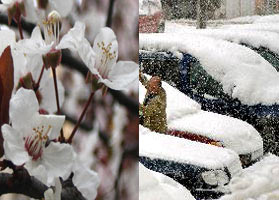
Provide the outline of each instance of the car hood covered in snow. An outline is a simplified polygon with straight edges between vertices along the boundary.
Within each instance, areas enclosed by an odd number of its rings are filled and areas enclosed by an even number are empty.
[[[279,104],[279,74],[274,67],[258,54],[251,50],[243,46],[225,41],[191,34],[171,34],[164,33],[162,34],[140,34],[139,41],[140,49],[149,50],[161,50],[175,52],[182,52],[190,54],[198,59],[204,68],[213,78],[222,83],[224,92],[235,98],[239,99],[243,103],[249,105],[255,105],[259,104],[268,105]]]
[[[211,145],[206,144],[192,141],[168,135],[152,132],[148,129],[140,125],[139,128],[139,155],[142,156],[148,157],[152,159],[162,159],[182,163],[194,165],[202,167],[209,169],[223,169],[227,167],[233,175],[241,171],[241,166],[238,155],[234,151],[227,149],[218,147]]]
[[[171,130],[175,130],[184,131],[190,133],[194,133],[203,136],[207,137],[216,141],[220,141],[225,147],[235,151],[239,154],[248,154],[258,150],[263,149],[263,142],[261,137],[257,130],[251,125],[241,120],[227,116],[202,110],[194,114],[188,114],[181,118],[169,122],[168,127]]]
[[[139,200],[150,200],[154,199],[167,200],[195,200],[195,199],[187,189],[183,186],[169,177],[163,174],[150,170],[145,167],[140,162],[139,164]]]

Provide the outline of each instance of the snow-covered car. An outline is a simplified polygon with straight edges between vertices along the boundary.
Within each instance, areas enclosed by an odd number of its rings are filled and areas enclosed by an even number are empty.
[[[175,34],[166,33],[162,34],[140,34],[139,42],[140,46],[140,65],[144,72],[151,75],[158,75],[164,80],[170,83],[184,93],[201,104],[203,110],[211,111],[241,119],[253,125],[260,133],[263,139],[265,152],[271,152],[278,155],[279,149],[279,74],[273,66],[257,53],[250,49],[241,45],[222,40],[217,40],[213,38],[190,34]]]
[[[187,189],[183,186],[169,177],[163,174],[150,170],[145,167],[140,162],[139,164],[139,200],[152,200],[156,199],[163,200],[195,200],[195,199]]]
[[[245,167],[250,165],[263,156],[263,142],[261,136],[255,128],[246,122],[235,118],[211,112],[203,111],[198,103],[191,99],[181,92],[162,80],[162,86],[166,92],[167,100],[167,106],[166,110],[167,116],[168,134],[191,140],[222,147],[230,149],[234,151],[239,155],[241,163]],[[139,100],[142,104],[146,91],[146,89],[139,83]]]
[[[148,33],[163,32],[164,30],[165,23],[164,21],[164,17],[162,9],[161,1],[159,0],[139,0],[139,32],[142,33]]]
[[[275,67],[278,72],[279,70],[279,48],[277,44],[279,43],[279,33],[268,31],[254,30],[222,29],[215,28],[203,29],[197,29],[194,27],[184,26],[180,24],[170,24],[170,27],[166,28],[166,32],[173,33],[186,33],[196,35],[200,35],[228,41],[243,45],[255,51]]]
[[[148,129],[140,125],[139,130],[139,161],[147,168],[154,171],[167,175],[186,187],[192,194],[196,198],[203,198],[211,196],[212,198],[216,198],[222,195],[226,192],[225,186],[230,182],[231,178],[242,172],[242,168],[238,156],[234,151],[227,149],[205,144],[184,139],[168,135],[152,132]]]
[[[279,157],[272,154],[266,154],[260,161],[249,167],[243,170],[242,173],[232,179],[228,185],[229,189],[231,193],[224,196],[219,200],[234,200],[238,199],[253,200],[279,200],[279,178],[278,180],[279,172]]]

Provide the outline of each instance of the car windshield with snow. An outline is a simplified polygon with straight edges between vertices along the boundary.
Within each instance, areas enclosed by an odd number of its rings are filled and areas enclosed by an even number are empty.
[[[148,129],[140,125],[139,130],[139,160],[148,169],[167,175],[186,187],[192,194],[196,198],[202,198],[210,196],[214,198],[218,197],[227,192],[225,185],[227,185],[233,177],[240,173],[242,169],[238,156],[234,151],[227,149],[205,144],[184,139],[168,135],[152,132]]]
[[[274,67],[258,54],[252,50],[243,46],[233,43],[208,37],[189,34],[178,35],[178,34],[165,34],[140,34],[140,66],[145,73],[152,75],[157,75],[193,99],[200,103],[203,110],[211,111],[235,117],[246,121],[253,125],[260,133],[264,142],[264,151],[278,154],[279,108],[279,74]]]
[[[263,142],[261,136],[255,128],[246,122],[238,119],[227,116],[201,110],[201,106],[196,102],[174,87],[162,80],[162,86],[166,92],[167,100],[167,106],[166,110],[167,116],[167,123],[168,129],[167,134],[199,142],[213,145],[230,149],[234,151],[239,155],[241,162],[244,167],[250,165],[263,156]],[[146,91],[146,90],[140,83],[139,88],[139,100],[142,104]]]

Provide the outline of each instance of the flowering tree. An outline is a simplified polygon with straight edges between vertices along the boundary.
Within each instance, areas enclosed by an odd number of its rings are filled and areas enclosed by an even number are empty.
[[[118,61],[118,43],[113,30],[108,27],[102,28],[95,38],[93,47],[85,36],[85,24],[79,21],[75,22],[73,27],[60,38],[60,32],[63,25],[62,18],[67,16],[73,8],[74,1],[42,0],[35,1],[29,0],[2,0],[0,7],[1,11],[7,13],[9,24],[16,23],[20,38],[17,41],[15,31],[9,28],[0,31],[0,109],[0,123],[1,127],[0,142],[0,152],[3,158],[0,164],[1,170],[8,168],[12,169],[13,174],[0,173],[0,194],[13,193],[20,193],[36,199],[95,199],[100,182],[100,178],[97,173],[84,164],[74,149],[72,144],[78,130],[93,100],[94,94],[102,89],[103,99],[109,87],[113,91],[126,89],[138,79],[138,65],[131,61]],[[57,76],[57,71],[69,55],[61,52],[66,49],[79,56],[82,62],[76,61],[79,66],[75,66],[78,70],[83,69],[86,74],[86,82],[90,87],[89,97],[82,110],[70,134],[66,136],[64,131],[65,117],[62,113],[65,89]],[[32,26],[31,36],[27,38],[24,32],[24,24],[22,17],[31,22],[38,22],[38,26]]]

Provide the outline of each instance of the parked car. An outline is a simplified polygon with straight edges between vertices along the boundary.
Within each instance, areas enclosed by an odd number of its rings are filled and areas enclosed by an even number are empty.
[[[195,200],[195,199],[191,194],[189,190],[188,190],[183,186],[169,177],[163,174],[150,170],[145,167],[140,162],[139,164],[139,200],[150,200],[154,199],[165,200]]]
[[[186,187],[192,194],[196,198],[217,198],[223,195],[227,191],[225,186],[230,182],[231,178],[235,176],[241,172],[242,168],[237,154],[231,150],[184,139],[168,135],[152,132],[149,129],[139,126],[139,161],[147,168],[154,171],[167,175]]]
[[[213,145],[230,149],[236,152],[239,156],[243,167],[249,166],[263,156],[263,142],[261,136],[255,128],[246,122],[235,118],[211,112],[203,111],[198,103],[191,99],[181,92],[167,83],[163,81],[162,86],[166,92],[167,100],[167,109],[166,107],[168,129],[167,134],[183,138],[190,140]],[[139,98],[141,104],[143,101],[146,90],[140,83],[139,88]]]
[[[258,54],[246,47],[236,44],[221,40],[189,34],[163,34],[140,34],[140,65],[145,73],[159,76],[199,103],[200,103],[203,110],[211,111],[241,119],[253,125],[260,133],[264,142],[264,151],[279,155],[279,74],[274,67]]]
[[[139,32],[142,33],[147,33],[164,32],[164,28],[165,24],[164,19],[164,15],[162,10],[162,6],[160,0],[139,0]]]
[[[255,51],[259,54],[266,60],[275,67],[276,70],[279,71],[279,48],[277,44],[279,41],[279,34],[275,32],[267,31],[255,30],[221,29],[216,28],[204,29],[197,29],[194,27],[185,26],[178,24],[177,25],[173,24],[171,27],[167,28],[166,32],[186,33],[188,34],[199,35],[210,37],[217,39],[221,39],[243,45]]]

